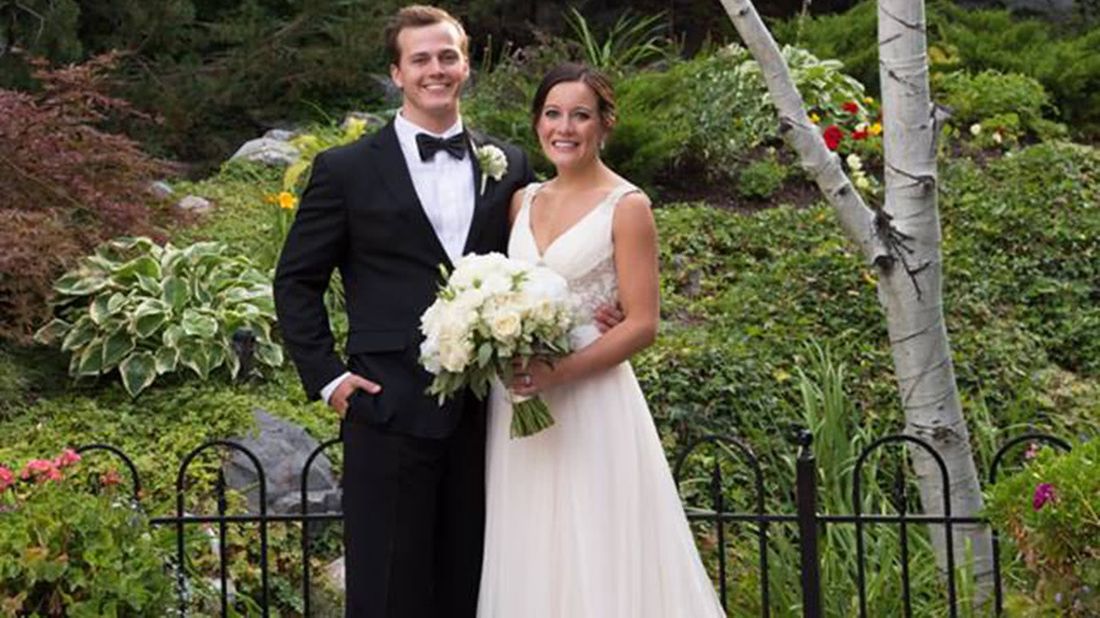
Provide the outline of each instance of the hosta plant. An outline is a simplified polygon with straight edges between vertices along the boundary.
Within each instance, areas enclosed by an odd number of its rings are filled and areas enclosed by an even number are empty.
[[[283,364],[282,348],[271,340],[271,326],[275,319],[270,279],[254,267],[249,258],[232,255],[224,243],[201,242],[182,248],[160,246],[146,237],[126,237],[107,242],[54,283],[56,318],[39,330],[35,339],[42,343],[60,342],[61,350],[71,354],[69,373],[75,377],[107,375],[117,369],[127,391],[135,397],[159,376],[187,368],[203,379],[223,365],[234,378],[242,368],[232,338],[239,329],[249,329],[255,338],[254,357],[259,363],[274,367]]]

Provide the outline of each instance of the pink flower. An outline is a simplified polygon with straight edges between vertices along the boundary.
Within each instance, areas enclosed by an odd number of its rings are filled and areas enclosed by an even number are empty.
[[[850,114],[854,114],[858,113],[859,109],[858,104],[854,101],[848,101],[842,104],[842,109],[846,112]]]
[[[11,470],[3,466],[0,466],[0,492],[4,491],[15,483],[15,477]]]
[[[62,452],[54,461],[55,466],[58,468],[64,468],[80,461],[82,457],[71,448],[65,448]]]
[[[829,149],[835,151],[844,137],[844,133],[840,128],[835,125],[830,125],[824,130],[823,135],[826,144]]]
[[[1025,460],[1030,460],[1035,459],[1038,455],[1040,447],[1038,443],[1034,442],[1029,444],[1029,448],[1025,451],[1024,456]]]
[[[41,482],[45,480],[60,480],[61,477],[60,472],[55,463],[49,460],[39,459],[28,461],[19,477],[24,480],[29,480],[33,478],[37,482]]]
[[[1053,502],[1055,499],[1055,494],[1053,485],[1049,483],[1039,483],[1035,489],[1032,502],[1033,510],[1038,511],[1049,502]]]

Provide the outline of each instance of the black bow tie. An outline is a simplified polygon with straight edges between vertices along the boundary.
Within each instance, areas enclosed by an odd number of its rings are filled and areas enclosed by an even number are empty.
[[[421,160],[425,162],[431,160],[435,154],[441,150],[445,151],[453,157],[460,160],[465,158],[467,149],[466,144],[466,135],[464,131],[448,138],[438,138],[425,133],[417,133],[416,140]]]

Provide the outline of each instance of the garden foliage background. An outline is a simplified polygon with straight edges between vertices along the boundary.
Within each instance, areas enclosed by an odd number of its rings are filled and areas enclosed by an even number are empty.
[[[60,2],[41,6],[44,22],[9,18],[0,65],[0,192],[7,196],[0,249],[0,463],[12,467],[72,445],[106,441],[133,455],[143,477],[148,512],[167,511],[179,457],[205,441],[247,433],[255,407],[296,422],[320,440],[336,435],[335,415],[305,399],[292,368],[282,361],[277,327],[262,294],[314,153],[371,129],[361,124],[338,125],[346,110],[393,114],[379,38],[381,22],[397,2]],[[707,432],[737,435],[753,445],[767,472],[770,505],[789,509],[793,431],[807,425],[857,446],[902,427],[888,344],[872,274],[842,236],[832,212],[781,145],[755,64],[736,43],[717,2],[631,3],[642,12],[625,14],[613,3],[586,2],[573,14],[555,4],[477,2],[456,9],[470,26],[477,69],[462,108],[470,124],[538,152],[527,121],[529,99],[543,71],[567,57],[600,64],[616,78],[622,119],[605,154],[611,165],[654,195],[661,240],[663,316],[661,339],[634,361],[669,454]],[[1100,153],[1094,145],[1100,132],[1100,29],[1086,1],[1079,19],[1060,23],[933,0],[928,3],[934,99],[952,110],[939,151],[947,318],[962,398],[981,469],[1003,439],[1032,426],[1074,439],[1095,435],[1100,422]],[[813,16],[778,4],[773,28],[815,117],[867,199],[881,201],[874,2],[859,2],[846,12]],[[305,162],[288,170],[225,160],[241,141],[278,127],[295,129]],[[277,531],[275,590],[279,610],[292,616],[301,606],[295,562],[298,529]],[[241,612],[255,611],[255,549],[242,528],[229,539]],[[797,610],[797,549],[779,540],[773,548],[777,606]],[[236,382],[231,334],[240,325],[261,333],[263,370]],[[14,604],[13,580],[33,593],[57,581],[48,550],[38,570],[0,571],[0,600]],[[837,616],[849,609],[851,557],[827,551],[826,581]],[[1055,592],[1022,563],[1011,563],[1009,575],[1021,605],[1043,607]],[[148,182],[167,177],[176,197],[194,193],[215,202],[211,213],[185,214],[144,190]],[[121,235],[143,235],[175,246],[184,258],[131,254],[148,246],[94,250]],[[752,589],[753,544],[741,535],[733,545],[735,590]],[[920,601],[927,612],[941,608],[935,574],[925,559]],[[67,319],[59,328],[54,346],[34,345],[30,336],[54,315]],[[890,615],[894,584],[878,580],[877,615]],[[318,542],[322,559],[338,555],[338,535],[331,529]],[[58,71],[46,67],[87,59],[113,48],[127,51]],[[69,590],[71,597],[105,603],[107,592]],[[738,612],[755,610],[750,594],[730,597]],[[56,491],[38,517],[49,518],[65,497]],[[159,594],[128,601],[148,609],[172,594]],[[713,532],[701,526],[700,544],[713,557]],[[816,12],[845,9],[853,3],[814,3]],[[832,472],[847,475],[850,459],[837,455]],[[696,483],[682,487],[689,500],[705,501]],[[216,460],[201,461],[199,476],[212,476]],[[108,474],[102,463],[85,462],[86,473]],[[194,570],[210,568],[210,558],[195,558]],[[212,496],[204,495],[193,509],[210,508]],[[83,261],[80,275],[56,280]],[[333,325],[344,329],[333,297]],[[92,262],[112,274],[89,275]]]

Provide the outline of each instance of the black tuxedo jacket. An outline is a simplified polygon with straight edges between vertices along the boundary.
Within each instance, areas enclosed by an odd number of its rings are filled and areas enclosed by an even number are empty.
[[[278,263],[274,286],[277,315],[283,338],[311,400],[319,398],[321,388],[347,370],[379,383],[383,390],[375,396],[359,390],[350,400],[347,421],[382,425],[397,433],[436,438],[450,435],[462,414],[464,396],[460,394],[441,405],[425,392],[433,377],[419,366],[419,317],[432,302],[441,282],[440,265],[452,266],[419,202],[392,123],[354,143],[323,152],[314,159],[312,174]],[[534,179],[525,153],[511,145],[471,132],[470,136],[475,145],[493,144],[505,152],[509,166],[501,181],[488,180],[484,193],[476,196],[475,208],[464,253],[505,251],[508,231],[507,211],[512,194]],[[349,325],[347,366],[336,353],[323,298],[334,268],[342,274]],[[481,171],[471,149],[475,192],[481,190]]]

